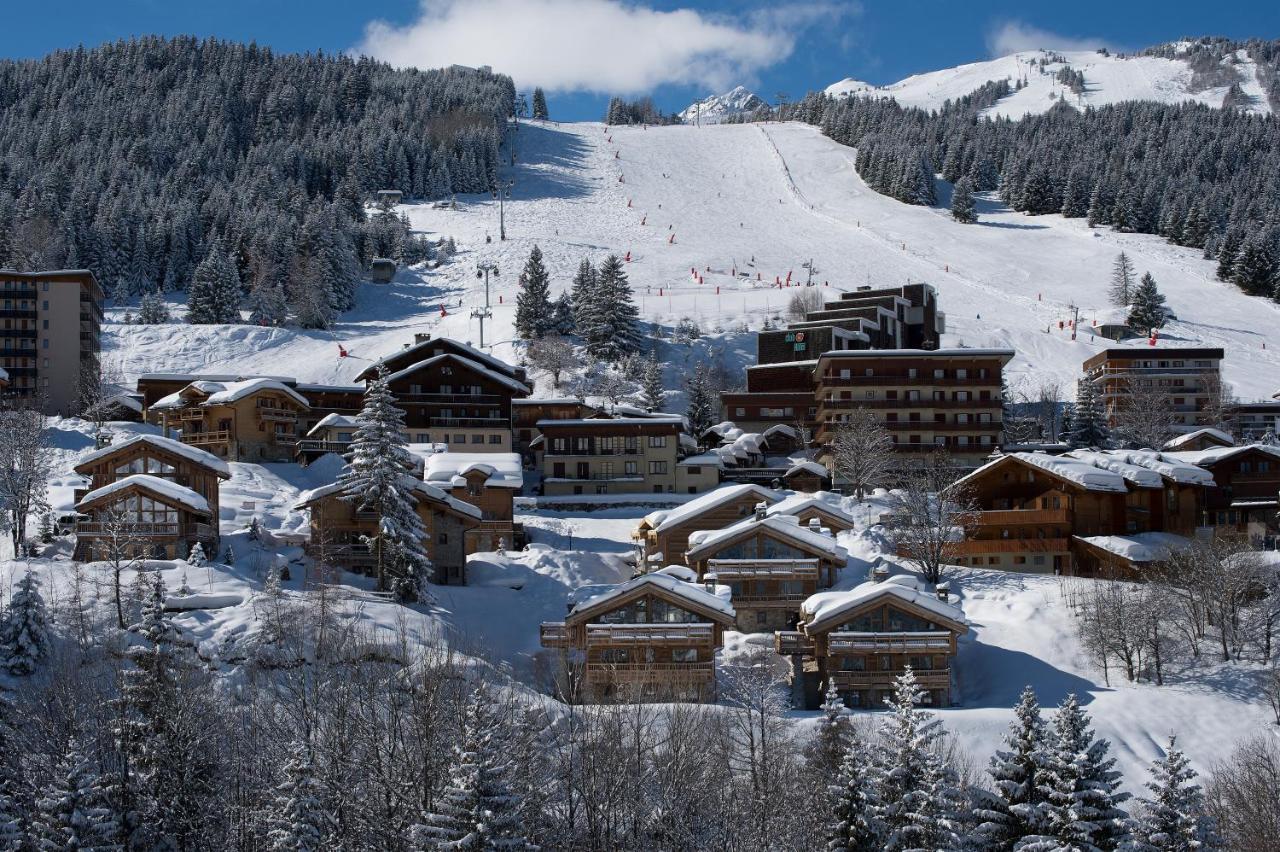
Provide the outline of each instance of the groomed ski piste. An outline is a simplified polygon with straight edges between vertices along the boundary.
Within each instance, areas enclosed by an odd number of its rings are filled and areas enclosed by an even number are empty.
[[[403,269],[390,285],[361,284],[358,307],[324,332],[242,326],[123,326],[123,307],[108,310],[104,359],[127,382],[148,371],[285,375],[312,382],[350,382],[369,362],[428,332],[479,344],[479,325],[470,313],[484,304],[476,262],[498,263],[484,343],[497,357],[519,361],[511,329],[519,270],[534,243],[541,247],[558,293],[582,259],[631,254],[626,268],[644,317],[660,336],[684,315],[696,319],[707,334],[693,345],[661,343],[673,411],[682,410],[678,383],[685,363],[718,352],[733,371],[755,360],[754,332],[797,292],[775,281],[803,282],[810,259],[815,283],[832,295],[861,286],[926,281],[937,287],[949,329],[943,345],[1013,347],[1012,383],[1054,377],[1070,394],[1084,359],[1110,342],[1090,337],[1091,313],[1107,309],[1105,293],[1115,253],[1127,251],[1139,273],[1151,271],[1177,317],[1161,334],[1159,345],[1225,346],[1224,375],[1242,399],[1266,398],[1280,389],[1276,338],[1280,307],[1213,280],[1213,263],[1152,236],[1114,233],[1055,216],[1026,217],[983,198],[978,225],[956,225],[946,211],[949,189],[940,182],[940,208],[909,207],[869,191],[852,169],[853,152],[798,124],[637,127],[523,122],[516,136],[513,196],[503,205],[508,241],[499,241],[498,202],[488,197],[459,196],[456,210],[419,202],[401,207],[420,231],[455,237],[460,254],[437,270]],[[1080,647],[1065,596],[1071,584],[1051,577],[967,570],[953,579],[970,626],[958,659],[960,706],[941,710],[941,718],[980,768],[997,746],[1022,686],[1032,684],[1046,708],[1078,692],[1135,792],[1160,744],[1176,733],[1198,769],[1205,770],[1240,738],[1269,724],[1257,668],[1213,663],[1168,675],[1165,687],[1105,680]],[[526,676],[537,648],[539,621],[563,619],[566,597],[575,587],[624,580],[631,532],[645,508],[609,507],[585,515],[517,509],[534,542],[526,553],[474,555],[470,564],[472,586],[434,588],[435,607],[405,608],[368,594],[365,580],[345,575],[351,616],[389,637],[402,626],[422,642],[448,641]],[[177,620],[208,655],[255,628],[254,600],[266,563],[300,556],[292,541],[305,530],[306,516],[291,508],[298,494],[337,472],[320,467],[237,464],[222,493],[224,539],[235,546],[236,565],[188,571],[188,582],[210,602]],[[53,494],[59,510],[69,509],[74,459],[93,445],[89,423],[55,422],[61,473]],[[870,511],[844,503],[863,527],[841,539],[854,555],[841,585],[856,584],[883,547],[882,537],[864,528]],[[35,561],[51,600],[64,593],[67,562]],[[243,529],[254,516],[279,542],[266,552],[248,542]],[[772,641],[764,635],[733,638],[725,653]],[[187,569],[177,562],[165,574],[172,590]],[[10,562],[0,580],[14,583],[23,566]],[[1080,308],[1081,330],[1057,328]],[[535,375],[540,397],[555,393],[543,376]],[[809,725],[815,714],[795,713],[796,724]],[[285,587],[297,593],[297,575]]]

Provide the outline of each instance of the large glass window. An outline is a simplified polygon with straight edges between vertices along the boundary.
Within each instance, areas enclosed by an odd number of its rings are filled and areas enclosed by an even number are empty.
[[[176,475],[175,467],[158,459],[150,458],[136,458],[128,462],[116,466],[114,473],[120,477],[135,474],[148,474],[164,478],[173,479]]]

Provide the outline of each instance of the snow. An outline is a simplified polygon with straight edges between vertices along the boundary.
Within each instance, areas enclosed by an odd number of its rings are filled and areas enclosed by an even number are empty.
[[[298,392],[281,381],[273,378],[256,378],[247,380],[229,381],[216,381],[204,379],[191,382],[188,387],[194,387],[209,395],[206,399],[195,404],[210,405],[229,404],[261,391],[268,390],[283,393],[291,398],[300,405],[309,408],[309,402]],[[152,404],[151,409],[162,409],[179,408],[190,404],[178,391],[165,397]]]
[[[785,476],[789,477],[802,472],[814,474],[821,477],[826,477],[830,474],[825,466],[813,461],[802,461],[790,467],[786,472]]]
[[[850,528],[854,526],[854,519],[839,506],[835,499],[828,499],[817,494],[795,493],[768,507],[765,516],[782,515],[798,516],[811,508],[818,508],[835,517],[844,520]],[[838,499],[835,494],[829,496]]]
[[[352,417],[335,413],[328,413],[306,434],[313,435],[320,431],[329,427],[350,428],[354,429],[358,425],[356,420]]]
[[[1097,467],[1120,475],[1128,482],[1139,488],[1162,488],[1164,483],[1160,473],[1145,466],[1130,462],[1123,454],[1115,454],[1104,451],[1081,450],[1072,451],[1058,458],[1072,458],[1081,460]]]
[[[459,513],[478,519],[482,517],[482,512],[478,507],[454,498],[436,486],[406,474],[404,478],[404,485],[411,488],[413,492],[423,496],[432,501],[446,504]],[[291,505],[291,510],[298,511],[306,509],[309,505],[324,497],[344,492],[345,484],[335,481],[304,491],[298,495]]]
[[[1107,456],[1117,458],[1129,463],[1148,468],[1177,483],[1211,486],[1215,484],[1213,474],[1203,468],[1169,458],[1165,455],[1148,450],[1139,450],[1131,451],[1114,450],[1105,452]]]
[[[523,471],[520,455],[513,453],[477,453],[441,452],[427,456],[425,462],[424,481],[444,489],[465,484],[465,475],[477,469],[487,474],[486,487],[514,489],[518,490],[523,487]]]
[[[676,527],[695,517],[726,503],[752,495],[759,502],[774,503],[782,499],[782,494],[755,484],[738,484],[719,487],[662,514],[654,531],[660,533]],[[659,513],[655,513],[650,518],[655,518]]]
[[[690,583],[669,574],[660,572],[652,572],[637,577],[591,597],[579,601],[572,609],[572,613],[579,613],[588,609],[592,609],[631,592],[636,589],[651,586],[655,586],[698,605],[718,612],[730,619],[735,618],[735,611],[728,598],[729,587],[717,587],[717,594],[708,593],[701,584]]]
[[[723,459],[718,455],[714,453],[703,453],[697,455],[689,456],[676,462],[678,466],[708,466],[723,467]]]
[[[173,439],[153,434],[136,434],[81,456],[77,461],[77,467],[87,465],[100,459],[114,454],[135,444],[145,443],[214,471],[224,478],[230,478],[231,472],[226,462],[208,452]]]
[[[752,112],[766,104],[759,96],[742,86],[737,86],[728,92],[718,95],[713,95],[692,104],[678,114],[679,118],[687,124],[701,123],[706,124],[716,124],[730,117]]]
[[[576,419],[545,419],[537,421],[536,426],[539,430],[543,430],[548,426],[558,426],[575,427],[590,426],[599,427],[604,424],[613,425],[650,425],[656,423],[678,423],[683,425],[683,415],[657,415],[646,417],[620,417]]]
[[[1197,451],[1178,451],[1161,453],[1161,457],[1200,466],[1212,465],[1241,453],[1256,449],[1280,458],[1280,447],[1258,444],[1226,447],[1215,447]]]
[[[1026,114],[1044,113],[1061,101],[1080,109],[1127,101],[1142,100],[1175,103],[1192,101],[1220,107],[1228,87],[1216,87],[1197,92],[1190,91],[1192,72],[1184,61],[1144,56],[1105,56],[1092,51],[1035,50],[915,75],[887,86],[875,86],[849,78],[828,86],[826,92],[835,96],[892,97],[902,106],[937,110],[946,102],[968,95],[988,81],[1008,79],[1011,84],[1024,77],[1028,84],[985,111],[985,116],[1017,119]],[[1238,64],[1242,88],[1252,99],[1250,111],[1266,115],[1271,111],[1253,64],[1241,53]],[[1077,96],[1053,77],[1065,65],[1059,61],[1047,64],[1042,75],[1037,60],[1050,58],[1053,53],[1061,55],[1072,69],[1084,73],[1085,92]]]
[[[1176,450],[1203,437],[1210,437],[1220,440],[1226,445],[1235,445],[1234,437],[1219,429],[1209,427],[1196,430],[1173,438],[1164,445],[1163,450]]]
[[[719,544],[730,540],[749,529],[768,530],[778,536],[828,554],[840,560],[847,558],[847,552],[838,545],[834,537],[815,532],[799,525],[798,518],[792,515],[776,515],[758,519],[753,516],[719,530],[701,530],[690,533],[686,559],[696,559],[698,554],[713,549]]]
[[[446,361],[453,362],[473,371],[481,376],[504,386],[517,393],[529,393],[530,389],[523,383],[513,378],[504,372],[489,368],[483,363],[451,353],[444,353],[413,364],[388,376],[387,381],[393,381],[408,376],[421,369]]]
[[[1100,468],[1089,462],[1069,456],[1053,456],[1041,453],[1015,452],[1002,455],[959,480],[957,484],[976,479],[992,466],[1007,464],[1009,459],[1015,459],[1040,469],[1051,475],[1074,484],[1086,490],[1119,493],[1127,493],[1128,489],[1124,476],[1110,470]]]
[[[510,364],[459,340],[438,335],[398,350],[376,361],[360,373],[361,378],[370,378],[376,373],[376,368],[391,359],[413,354],[421,350],[429,350],[439,347],[446,343],[451,347],[463,349],[466,359],[476,361],[490,369],[514,377],[514,371]]]
[[[1144,532],[1131,535],[1075,537],[1082,541],[1135,563],[1159,561],[1167,560],[1173,552],[1184,550],[1191,546],[1191,541],[1183,536],[1165,532]]]
[[[143,490],[148,491],[166,500],[174,502],[198,514],[209,515],[211,511],[208,503],[204,497],[191,489],[168,480],[148,474],[132,474],[89,492],[77,503],[77,508],[90,506],[114,494],[135,486]]]
[[[940,618],[961,625],[966,625],[964,613],[959,607],[940,600],[937,595],[919,589],[913,578],[907,578],[908,583],[901,582],[904,575],[899,575],[882,582],[865,582],[849,590],[827,591],[810,596],[801,605],[802,613],[808,617],[806,626],[810,631],[817,630],[848,612],[868,602],[887,596],[915,606],[936,615]]]

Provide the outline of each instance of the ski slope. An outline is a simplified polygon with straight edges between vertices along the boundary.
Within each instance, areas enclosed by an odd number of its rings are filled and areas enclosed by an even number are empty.
[[[470,314],[484,303],[484,286],[474,273],[477,261],[498,263],[500,275],[491,281],[492,319],[485,323],[484,346],[500,357],[519,360],[511,332],[519,270],[534,243],[542,247],[555,293],[567,288],[580,259],[631,254],[627,269],[643,317],[667,329],[683,316],[694,317],[709,334],[693,347],[663,344],[669,386],[677,388],[683,363],[718,351],[733,370],[755,360],[754,335],[768,317],[781,317],[795,288],[773,286],[776,279],[801,281],[812,258],[816,282],[834,298],[843,290],[924,280],[936,286],[948,321],[944,344],[1015,348],[1011,379],[1053,377],[1071,394],[1083,360],[1111,342],[1089,335],[1093,318],[1107,311],[1106,287],[1116,253],[1127,251],[1139,273],[1151,271],[1177,317],[1163,332],[1158,345],[1223,346],[1225,376],[1243,400],[1268,398],[1280,388],[1280,304],[1244,295],[1213,277],[1213,263],[1151,235],[1121,234],[1052,215],[1032,217],[1010,211],[991,198],[979,199],[980,223],[960,226],[948,217],[949,188],[940,181],[939,208],[906,206],[869,190],[853,171],[853,151],[824,138],[814,127],[791,124],[603,128],[601,124],[524,123],[518,133],[512,197],[503,205],[508,241],[498,241],[498,203],[489,197],[460,197],[457,210],[410,203],[402,208],[417,230],[456,237],[460,254],[438,270],[403,269],[391,285],[361,284],[358,307],[327,332],[233,326],[123,326],[120,309],[110,310],[104,343],[106,364],[128,380],[147,370],[287,374],[309,382],[349,382],[371,360],[403,346],[417,333],[442,334],[479,344],[479,322]],[[1073,342],[1065,324],[1079,307],[1081,332]],[[546,381],[534,393],[553,393]],[[338,342],[352,354],[339,359]]]
[[[1191,100],[1219,108],[1228,89],[1227,85],[1192,92],[1192,73],[1185,61],[1146,56],[1120,57],[1089,51],[1063,51],[1035,50],[916,75],[883,87],[848,78],[828,86],[825,91],[834,96],[891,97],[903,106],[938,110],[945,102],[971,93],[989,81],[1007,79],[1012,83],[1024,78],[1028,85],[986,110],[985,115],[1017,119],[1026,114],[1043,113],[1061,100],[1080,108],[1137,100],[1176,103]],[[1241,87],[1252,100],[1249,111],[1265,114],[1271,111],[1254,65],[1243,50],[1237,52],[1236,63]],[[1042,67],[1035,62],[1057,56],[1067,59],[1065,65],[1084,74],[1086,90],[1078,96],[1053,78],[1055,73],[1065,66],[1063,62],[1052,62]]]

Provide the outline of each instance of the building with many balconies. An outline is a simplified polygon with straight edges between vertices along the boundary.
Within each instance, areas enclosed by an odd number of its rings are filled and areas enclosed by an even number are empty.
[[[309,402],[300,392],[277,380],[261,378],[234,382],[196,381],[151,404],[147,410],[149,418],[161,427],[165,435],[174,434],[183,443],[204,449],[219,457],[233,461],[274,462],[292,461],[297,451],[299,420],[310,408]]]
[[[1204,426],[1212,426],[1212,411],[1221,402],[1222,390],[1220,367],[1225,352],[1221,348],[1136,347],[1104,349],[1083,362],[1084,379],[1096,387],[1109,423],[1113,427],[1118,425],[1137,388],[1145,390],[1156,389],[1166,395],[1176,431],[1190,432]]]
[[[79,413],[85,402],[96,398],[95,386],[100,372],[99,359],[104,293],[90,270],[69,270],[34,272],[0,271],[0,365],[7,377],[6,393],[39,398],[46,413],[68,415]]]

